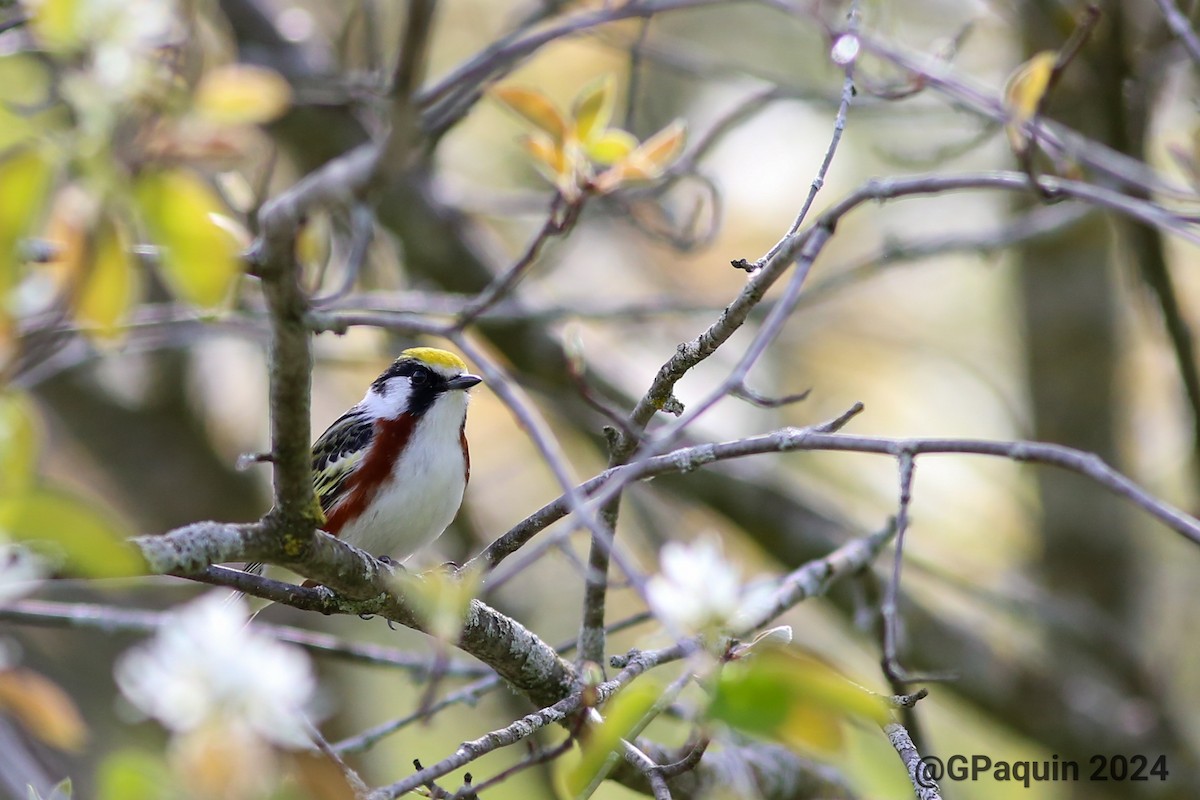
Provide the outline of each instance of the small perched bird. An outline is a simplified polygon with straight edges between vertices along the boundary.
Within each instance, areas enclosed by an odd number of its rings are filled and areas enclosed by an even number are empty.
[[[334,422],[312,446],[314,491],[327,520],[321,529],[376,556],[386,556],[401,562],[439,537],[451,523],[461,504],[471,468],[465,426],[469,390],[483,379],[467,372],[466,364],[457,355],[440,349],[419,347],[405,350],[371,385],[363,399]],[[246,571],[260,572],[260,564],[249,564]]]

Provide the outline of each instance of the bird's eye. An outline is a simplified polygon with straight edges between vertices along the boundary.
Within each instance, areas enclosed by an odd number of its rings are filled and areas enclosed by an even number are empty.
[[[411,384],[414,386],[422,386],[428,383],[429,379],[429,372],[424,369],[416,369],[411,377]]]

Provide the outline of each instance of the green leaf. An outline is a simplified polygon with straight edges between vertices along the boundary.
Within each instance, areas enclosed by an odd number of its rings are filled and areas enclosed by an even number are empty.
[[[19,52],[0,57],[0,153],[27,143],[51,125],[54,120],[61,117],[63,110],[61,104],[55,105],[49,64],[45,59],[26,53]]]
[[[40,215],[52,175],[51,165],[37,149],[25,148],[9,155],[0,162],[0,186],[3,192],[3,200],[0,204],[0,300],[5,299],[7,292],[17,283],[19,263],[17,245]]]
[[[160,758],[147,752],[130,749],[113,752],[99,767],[97,773],[97,800],[162,800],[171,794],[172,779],[169,770]]]
[[[559,762],[558,783],[561,794],[574,800],[589,797],[604,779],[620,756],[621,740],[635,734],[645,726],[643,722],[663,692],[663,688],[652,680],[640,680],[626,687],[604,706],[604,722],[590,730],[581,747],[580,758],[573,765],[568,762]]]
[[[889,718],[889,711],[883,700],[851,682],[827,664],[792,649],[774,648],[759,652],[743,660],[727,665],[720,676],[709,712],[711,718],[750,734],[772,738],[794,747],[830,751],[836,749],[842,741],[842,726],[848,718],[865,718],[880,725]]]
[[[62,558],[66,572],[91,577],[121,577],[144,574],[145,566],[139,552],[125,540],[128,533],[109,513],[78,497],[61,490],[46,488],[37,488],[28,491],[0,498],[0,530],[13,540],[22,541],[53,558]]]
[[[25,395],[15,392],[2,392],[0,396],[0,496],[11,494],[25,490],[33,484],[36,472],[37,458],[40,441],[40,431],[35,411],[31,403]]]
[[[226,301],[241,270],[240,254],[241,246],[238,238],[225,221],[223,207],[215,191],[195,173],[182,169],[145,173],[137,181],[133,192],[152,239],[162,248],[161,261],[165,276],[175,293],[185,301],[204,307],[214,307]]]

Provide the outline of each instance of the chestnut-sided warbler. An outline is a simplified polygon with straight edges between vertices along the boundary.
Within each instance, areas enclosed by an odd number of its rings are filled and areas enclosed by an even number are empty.
[[[471,468],[465,426],[469,389],[483,380],[467,372],[466,364],[457,355],[440,349],[419,347],[405,350],[371,385],[363,399],[347,411],[320,436],[312,447],[314,490],[326,520],[321,529],[376,556],[386,556],[401,562],[439,537],[451,523],[461,504]],[[262,565],[250,564],[246,571],[258,571]]]

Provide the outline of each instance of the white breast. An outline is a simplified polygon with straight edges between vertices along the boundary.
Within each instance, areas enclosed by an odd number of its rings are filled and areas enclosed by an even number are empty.
[[[340,538],[376,556],[388,556],[401,562],[439,537],[453,520],[461,504],[466,482],[464,462],[459,439],[468,399],[466,392],[454,391],[442,395],[418,422],[401,458],[397,460],[391,475],[362,515],[342,529]]]

